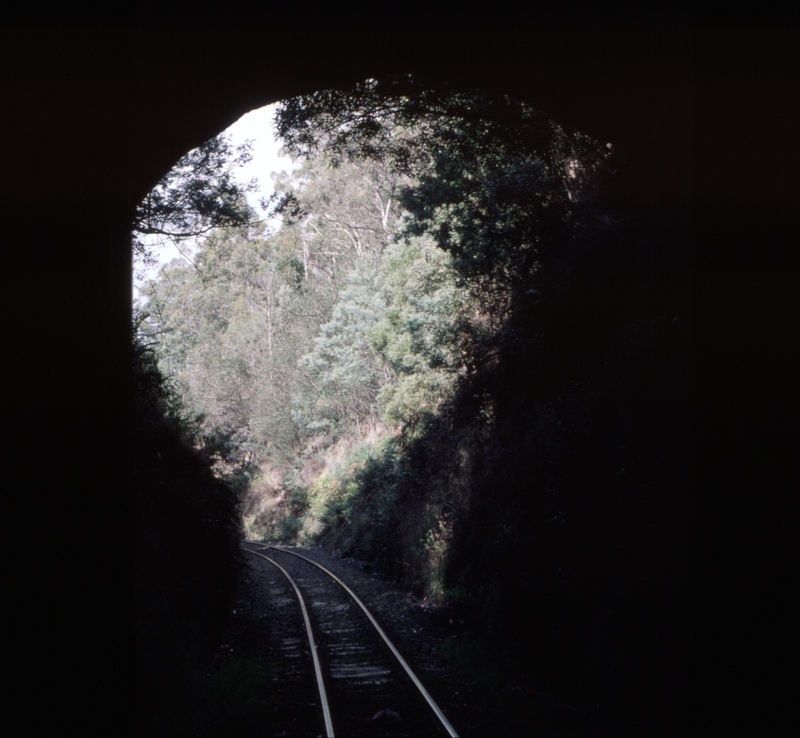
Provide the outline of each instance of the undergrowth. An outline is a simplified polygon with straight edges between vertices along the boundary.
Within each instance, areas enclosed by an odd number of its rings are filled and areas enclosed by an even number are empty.
[[[200,672],[218,644],[242,566],[240,494],[247,481],[243,468],[230,478],[219,472],[227,460],[219,453],[225,445],[220,438],[203,439],[190,419],[184,417],[178,397],[158,368],[153,354],[136,339],[134,343],[134,417],[132,465],[134,573],[132,610],[134,654],[130,714],[133,733],[154,735],[201,734],[201,723],[188,725],[186,716],[197,713],[201,704],[207,712],[217,699],[226,699],[220,691],[228,678],[216,677],[209,682]]]

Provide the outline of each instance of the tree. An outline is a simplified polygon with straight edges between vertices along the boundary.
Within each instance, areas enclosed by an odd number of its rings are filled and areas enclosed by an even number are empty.
[[[257,189],[257,180],[252,180],[246,184],[239,184],[234,177],[234,171],[251,160],[251,141],[235,147],[224,134],[220,134],[183,156],[173,168],[165,174],[137,208],[132,228],[134,257],[145,263],[154,263],[152,250],[145,240],[146,236],[159,236],[178,241],[198,237],[220,227],[236,227],[254,222],[254,211],[247,205],[245,195]]]
[[[367,423],[371,430],[375,430],[377,413],[377,397],[383,375],[378,358],[370,346],[368,338],[370,330],[381,317],[385,306],[376,289],[375,280],[379,257],[374,253],[358,262],[350,275],[347,287],[342,291],[332,312],[331,320],[321,326],[313,342],[313,349],[299,360],[298,366],[305,374],[310,387],[299,398],[297,416],[306,431],[334,430],[339,434],[353,428],[360,432],[362,421]]]
[[[469,320],[469,291],[463,286],[459,286],[450,255],[435,246],[429,238],[401,239],[386,250],[377,281],[378,293],[388,306],[369,332],[370,345],[389,371],[390,380],[383,384],[378,398],[386,423],[403,425],[436,411],[440,403],[450,395],[460,368],[467,336],[473,334],[476,327]]]
[[[581,134],[564,130],[542,113],[507,97],[430,86],[409,75],[364,82],[345,90],[328,90],[287,100],[279,106],[276,117],[277,129],[292,154],[311,156],[324,151],[334,159],[380,161],[391,171],[415,178],[400,189],[399,202],[410,214],[404,229],[408,235],[430,235],[439,247],[453,255],[456,270],[476,285],[484,284],[486,292],[507,291],[511,299],[524,295],[534,284],[541,269],[568,265],[601,219],[592,210],[592,196],[599,173],[608,162],[612,150]]]
[[[302,261],[305,275],[314,270],[332,274],[335,268],[345,266],[369,252],[380,251],[392,238],[397,218],[397,194],[405,179],[387,170],[383,162],[355,160],[346,162],[323,155],[305,161],[295,172],[276,177],[272,213],[283,217],[284,226],[293,229],[302,244],[302,252],[297,255]]]

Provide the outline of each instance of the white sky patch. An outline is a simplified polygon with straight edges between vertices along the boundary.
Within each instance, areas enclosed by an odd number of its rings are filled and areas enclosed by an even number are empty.
[[[281,156],[279,152],[282,145],[275,137],[274,118],[276,105],[273,104],[247,113],[225,131],[236,146],[249,139],[253,139],[253,160],[237,172],[240,181],[245,182],[255,177],[259,180],[260,192],[250,194],[248,198],[250,205],[260,211],[259,200],[263,197],[267,197],[273,193],[271,173],[291,170],[296,167],[288,156]]]
[[[269,198],[273,193],[272,173],[292,170],[297,167],[288,156],[281,156],[279,152],[282,145],[275,137],[274,118],[276,103],[248,112],[223,132],[228,135],[234,145],[240,145],[250,138],[253,142],[251,162],[236,171],[236,178],[244,184],[254,178],[258,180],[258,191],[248,194],[248,202],[263,218],[265,214],[260,205],[261,198]],[[151,243],[162,243],[154,251],[159,264],[134,275],[133,296],[135,301],[139,296],[138,284],[143,280],[154,279],[163,266],[178,258],[184,258],[180,251],[191,256],[197,245],[191,240],[181,241],[180,250],[173,244],[163,239],[154,239]],[[276,228],[279,222],[274,222]]]

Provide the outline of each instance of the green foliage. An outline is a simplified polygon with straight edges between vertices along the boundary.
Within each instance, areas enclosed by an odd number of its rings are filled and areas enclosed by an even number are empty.
[[[429,86],[411,75],[364,82],[345,90],[327,90],[282,102],[276,118],[278,130],[291,152],[308,156],[323,152],[337,159],[380,161],[391,171],[415,178],[401,189],[400,202],[412,216],[406,223],[407,234],[430,234],[438,246],[452,254],[457,271],[476,283],[488,281],[520,293],[530,287],[533,274],[544,264],[562,264],[567,254],[580,247],[590,225],[591,200],[601,168],[606,167],[611,150],[578,133],[568,133],[539,112],[509,98]]]
[[[386,422],[393,425],[406,426],[425,415],[435,412],[439,404],[448,397],[461,364],[461,354],[472,328],[468,316],[469,294],[468,289],[458,286],[450,256],[425,239],[413,238],[399,241],[387,249],[378,280],[379,289],[387,305],[382,317],[371,329],[369,334],[371,347],[391,371],[392,380],[383,384],[379,398]]]
[[[143,237],[158,236],[178,241],[199,236],[221,227],[238,227],[254,222],[254,213],[246,203],[245,195],[257,187],[255,180],[245,185],[238,184],[233,175],[234,170],[251,161],[250,142],[234,148],[224,135],[218,135],[183,156],[175,166],[167,172],[137,208],[133,226],[133,240],[134,256],[146,262],[153,262],[153,257]]]
[[[300,225],[308,241],[322,244],[328,254],[344,255],[351,251],[360,257],[366,252],[379,250],[388,240],[398,216],[395,200],[400,186],[408,179],[388,170],[382,161],[353,160],[346,162],[323,155],[307,159],[290,175],[282,174],[275,177],[276,191],[271,200],[272,214],[283,216],[286,227]],[[308,251],[315,251],[312,244]]]
[[[204,430],[220,428],[232,432],[240,449],[254,460],[283,464],[290,461],[302,443],[321,434],[333,439],[352,430],[375,432],[379,414],[376,398],[385,374],[367,340],[369,328],[382,315],[383,304],[374,283],[382,252],[393,228],[396,179],[377,164],[344,164],[334,167],[323,159],[303,164],[296,173],[275,178],[278,191],[298,205],[293,217],[283,205],[284,225],[276,234],[267,235],[255,228],[212,232],[201,245],[192,267],[177,262],[165,269],[160,279],[142,290],[151,314],[147,329],[156,342],[161,366],[175,378],[188,405],[204,417]]]
[[[364,258],[351,273],[347,286],[341,293],[333,309],[330,321],[322,325],[313,341],[313,348],[298,361],[298,368],[305,374],[314,390],[297,396],[295,418],[305,429],[313,434],[321,429],[334,430],[339,434],[345,432],[364,419],[374,422],[377,411],[376,397],[380,388],[381,375],[380,366],[367,338],[370,330],[383,313],[385,305],[375,289],[376,259]]]
[[[304,339],[315,330],[319,320],[305,313],[314,302],[297,286],[297,270],[281,271],[282,262],[289,260],[280,241],[261,237],[257,231],[217,233],[207,240],[197,258],[197,269],[176,265],[164,270],[164,278],[143,291],[149,305],[159,306],[152,330],[161,338],[158,348],[161,365],[173,370],[189,404],[204,415],[206,429],[222,428],[232,430],[241,449],[255,460],[271,453],[279,458],[293,447],[295,431],[291,417],[291,396],[296,383],[294,368]]]
[[[226,439],[218,436],[206,442],[196,421],[186,419],[183,406],[170,383],[159,370],[153,353],[135,336],[133,347],[134,425],[132,455],[132,519],[134,554],[133,613],[135,648],[134,693],[141,713],[136,720],[171,720],[183,689],[194,680],[193,674],[215,645],[234,592],[241,563],[239,544],[241,536],[240,499],[234,485],[214,471],[216,461],[230,461]],[[151,730],[153,725],[143,725],[143,729]]]

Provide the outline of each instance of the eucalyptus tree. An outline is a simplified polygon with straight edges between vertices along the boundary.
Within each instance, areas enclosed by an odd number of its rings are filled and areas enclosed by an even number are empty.
[[[386,305],[382,315],[369,329],[369,344],[384,367],[384,379],[378,398],[387,424],[403,426],[433,412],[451,395],[457,376],[464,371],[464,356],[468,340],[481,327],[473,321],[471,292],[453,269],[451,256],[435,246],[429,237],[402,238],[387,249],[376,280],[378,295]]]
[[[378,252],[392,240],[399,214],[397,199],[400,188],[407,178],[389,171],[383,161],[344,160],[324,155],[305,158],[298,170],[275,178],[275,194],[271,201],[273,214],[283,216],[284,227],[296,231],[302,250],[298,252],[306,278],[314,271],[331,277],[337,269],[347,270],[353,262],[371,252]]]
[[[298,362],[298,368],[304,381],[304,391],[299,393],[296,399],[296,419],[306,434],[332,433],[335,437],[347,432],[354,432],[360,435],[367,430],[375,432],[379,415],[377,397],[385,377],[380,360],[372,348],[368,337],[371,329],[383,315],[385,304],[376,285],[377,273],[380,262],[379,255],[373,253],[360,260],[350,273],[347,283],[333,308],[330,320],[321,325],[310,349]]]
[[[611,149],[579,133],[566,131],[540,112],[510,98],[431,86],[409,75],[368,81],[346,89],[326,90],[285,101],[277,108],[276,127],[288,150],[296,155],[313,156],[324,152],[335,160],[382,162],[389,172],[411,178],[399,187],[399,202],[411,217],[405,221],[404,232],[415,235],[429,234],[438,246],[452,254],[455,270],[489,293],[505,292],[510,304],[534,286],[540,272],[567,267],[594,227],[602,227],[602,218],[592,210],[592,197],[599,174],[610,161]]]

